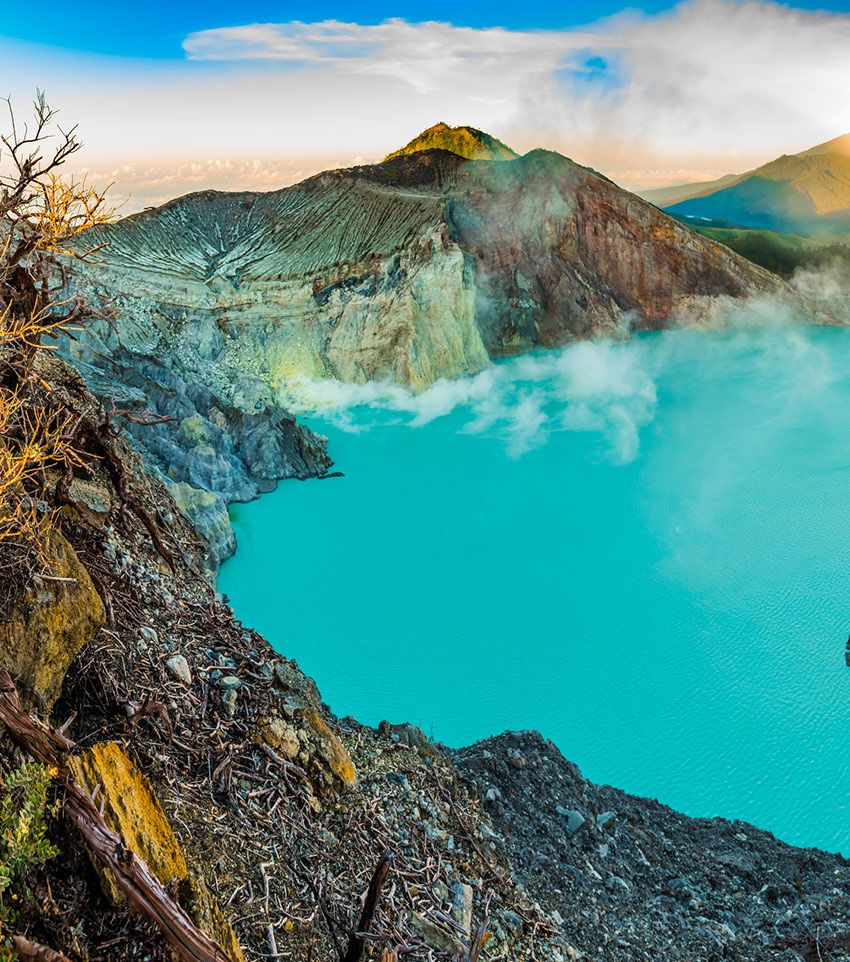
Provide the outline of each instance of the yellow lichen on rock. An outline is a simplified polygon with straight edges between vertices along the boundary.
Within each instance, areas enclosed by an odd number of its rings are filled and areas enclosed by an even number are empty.
[[[304,713],[303,717],[307,727],[303,730],[307,736],[308,745],[305,749],[310,767],[320,776],[326,787],[332,787],[337,780],[345,789],[353,787],[356,780],[356,771],[350,755],[338,736],[332,730],[318,710],[314,708],[308,708]]]
[[[52,563],[48,578],[40,578],[11,609],[0,623],[0,662],[16,679],[26,699],[44,710],[49,710],[58,697],[67,671],[72,661],[105,623],[105,614],[102,602],[87,572],[66,539],[57,532],[53,532],[48,543],[48,553]]]
[[[232,962],[244,962],[244,954],[233,928],[225,917],[217,900],[202,877],[190,870],[184,851],[171,826],[150,781],[134,764],[122,747],[113,741],[98,744],[70,760],[71,776],[96,800],[109,827],[122,838],[125,845],[144,861],[156,877],[166,886],[176,881],[180,902],[202,931],[220,945]],[[103,872],[101,877],[106,894],[114,902],[120,902],[123,896],[110,872]]]
[[[202,931],[219,945],[233,962],[245,962],[244,952],[229,921],[225,918],[217,899],[210,891],[204,879],[193,872],[178,885],[178,897],[180,902]]]
[[[164,884],[187,877],[189,871],[184,853],[167,819],[160,803],[147,777],[137,769],[121,746],[113,742],[98,744],[71,760],[71,770],[74,778],[90,795],[94,795],[110,828],[121,836],[126,846],[145,861],[151,871]],[[111,875],[105,875],[104,886],[108,896],[115,902],[121,901],[121,895]]]

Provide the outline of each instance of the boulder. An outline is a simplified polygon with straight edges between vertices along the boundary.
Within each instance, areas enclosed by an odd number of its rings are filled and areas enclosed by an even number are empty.
[[[0,663],[15,677],[24,700],[48,712],[59,695],[67,671],[77,654],[90,642],[105,623],[105,614],[102,602],[86,570],[65,538],[57,532],[52,532],[47,548],[50,560],[49,571],[34,579],[33,585],[17,602],[13,602],[0,616]]]
[[[104,518],[112,508],[112,497],[107,485],[99,482],[77,478],[73,478],[68,488],[68,500],[89,520],[93,520],[98,517]]]
[[[190,667],[186,658],[181,654],[175,654],[167,659],[165,663],[165,668],[168,674],[176,680],[187,686],[192,685],[192,675]]]
[[[277,661],[274,666],[274,678],[276,685],[286,697],[286,703],[293,707],[317,706],[320,702],[320,696],[315,682],[301,671],[294,662],[286,661]]]
[[[297,730],[281,718],[277,716],[263,716],[258,723],[258,733],[261,740],[275,751],[290,759],[295,759],[299,753],[300,747]]]
[[[569,835],[574,835],[585,824],[586,820],[584,816],[576,810],[570,810],[558,806],[557,811],[560,816],[566,820],[566,830]]]
[[[474,895],[472,886],[462,882],[455,882],[451,887],[452,916],[462,929],[468,940],[472,934],[473,909],[474,905]]]

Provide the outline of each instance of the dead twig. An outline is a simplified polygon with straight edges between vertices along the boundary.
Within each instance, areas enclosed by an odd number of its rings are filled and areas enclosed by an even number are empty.
[[[32,941],[20,935],[12,935],[10,940],[17,957],[25,962],[69,962],[68,958],[63,954],[48,947]]]
[[[360,962],[364,951],[365,939],[371,928],[381,896],[393,859],[393,853],[387,850],[381,858],[374,873],[367,892],[362,913],[356,931],[351,935],[346,953],[343,957],[343,962]]]

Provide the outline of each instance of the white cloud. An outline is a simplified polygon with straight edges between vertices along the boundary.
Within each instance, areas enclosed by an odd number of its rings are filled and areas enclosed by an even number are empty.
[[[393,18],[375,26],[333,21],[310,23],[261,24],[213,29],[192,34],[183,42],[188,58],[200,61],[271,61],[332,69],[345,73],[388,77],[421,92],[456,89],[460,80],[479,91],[483,102],[503,103],[504,97],[494,96],[492,82],[506,94],[525,78],[555,70],[565,63],[571,51],[582,50],[594,36],[580,32],[512,31],[501,28],[476,29],[437,22],[412,23]]]
[[[312,169],[266,159],[241,160],[226,157],[151,165],[129,162],[113,167],[81,168],[92,183],[116,185],[111,192],[120,205],[121,214],[133,213],[147,206],[157,206],[183,193],[210,189],[227,191],[252,190],[273,190],[296,183],[321,170],[320,165]]]
[[[620,83],[584,91],[581,84],[550,77],[544,90],[527,91],[522,105],[529,128],[545,131],[565,145],[572,140],[582,143],[589,154],[604,158],[606,168],[634,166],[635,157],[660,161],[671,171],[671,159],[711,158],[712,169],[727,172],[803,148],[850,129],[850,102],[845,94],[850,84],[850,15],[839,13],[810,12],[756,0],[741,3],[728,0],[690,0],[661,15],[608,23],[607,32],[623,42],[613,64]]]
[[[443,23],[412,24],[397,19],[370,27],[336,22],[272,24],[225,28],[193,34],[184,43],[188,55],[195,59],[284,61],[352,75],[386,76],[421,93],[440,93],[477,104],[472,117],[484,115],[525,148],[541,144],[558,147],[580,160],[619,174],[624,181],[656,183],[737,170],[850,129],[850,103],[844,94],[850,85],[850,15],[804,11],[761,0],[688,0],[665,13],[651,17],[628,13],[578,31],[514,31],[457,27]]]
[[[118,191],[137,190],[145,201],[201,186],[265,189],[290,183],[298,173],[351,163],[355,157],[374,161],[438,120],[485,128],[522,151],[538,146],[555,148],[632,186],[694,179],[744,169],[850,130],[850,14],[801,11],[764,0],[687,0],[666,13],[650,16],[632,12],[573,31],[514,31],[392,20],[374,26],[335,22],[263,24],[202,31],[186,38],[183,61],[150,61],[77,54],[0,39],[0,63],[17,100],[27,100],[37,84],[63,105],[65,118],[79,119],[88,148],[83,161],[93,170],[118,171]],[[127,165],[144,181],[161,181],[161,189],[132,180]],[[230,172],[217,167],[215,157],[234,165]]]

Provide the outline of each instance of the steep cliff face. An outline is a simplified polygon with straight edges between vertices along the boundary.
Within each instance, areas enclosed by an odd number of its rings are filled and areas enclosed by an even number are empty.
[[[114,309],[117,339],[138,353],[155,349],[152,339],[181,359],[182,367],[241,406],[267,401],[296,377],[332,377],[347,381],[390,379],[419,389],[438,379],[479,370],[493,356],[596,334],[704,322],[714,316],[725,299],[783,290],[779,281],[718,245],[695,234],[593,172],[555,154],[539,150],[513,161],[468,161],[450,152],[429,149],[373,166],[326,173],[286,190],[265,194],[196,194],[98,231],[89,241],[108,245],[92,264],[75,270],[73,288]]]
[[[561,155],[539,150],[515,160],[473,161],[442,149],[406,153],[382,164],[325,173],[285,190],[262,194],[198,193],[89,233],[86,246],[105,245],[91,262],[69,264],[69,293],[81,294],[101,311],[102,319],[62,348],[99,395],[121,408],[146,409],[167,420],[143,426],[131,421],[131,432],[181,504],[212,542],[211,565],[233,549],[225,503],[257,496],[283,477],[321,475],[330,465],[321,441],[286,414],[286,401],[305,379],[333,378],[348,382],[393,381],[420,391],[437,380],[480,371],[494,358],[581,338],[675,325],[719,323],[729,305],[752,295],[787,295],[782,281],[686,228],[643,201]]]
[[[207,340],[220,337],[210,317],[187,322],[180,331],[160,312],[142,313],[139,300],[129,300],[129,310],[123,310],[124,297],[112,302],[120,313],[119,323],[103,319],[61,343],[62,350],[84,376],[90,387],[114,409],[127,415],[121,419],[149,466],[165,481],[173,498],[208,540],[207,565],[213,571],[236,547],[226,507],[231,502],[250,500],[272,489],[279,479],[324,476],[331,464],[323,439],[301,425],[274,403],[267,387],[247,374],[228,380],[205,368],[211,355]]]
[[[754,295],[779,293],[783,286],[769,274],[702,238],[593,172],[549,151],[535,151],[512,163],[460,166],[449,198],[449,217],[458,243],[474,263],[476,290],[476,319],[489,354],[494,357],[542,346],[557,346],[577,338],[670,326],[697,325],[719,321],[731,302]]]

